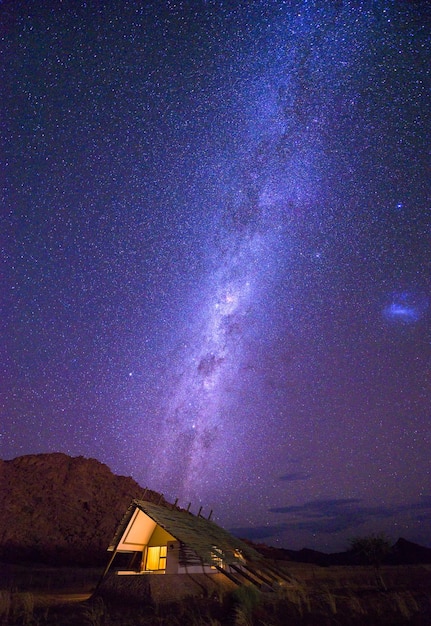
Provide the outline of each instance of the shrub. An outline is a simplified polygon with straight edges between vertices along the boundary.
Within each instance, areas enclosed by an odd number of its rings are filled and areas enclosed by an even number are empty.
[[[260,601],[260,593],[258,589],[252,585],[243,585],[234,590],[232,594],[232,598],[234,603],[235,625],[240,626],[248,626],[253,623],[252,619],[253,613]]]
[[[11,608],[11,592],[8,590],[0,590],[0,624],[7,623],[9,615]]]

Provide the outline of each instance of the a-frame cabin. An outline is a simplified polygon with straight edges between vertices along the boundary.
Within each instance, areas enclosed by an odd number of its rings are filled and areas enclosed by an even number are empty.
[[[221,571],[227,575],[231,572],[242,570],[248,563],[262,561],[261,555],[250,546],[232,535],[211,521],[174,506],[168,507],[141,500],[133,500],[120,524],[108,550],[113,553],[105,572],[112,568],[119,574],[161,574],[204,573],[209,574]]]
[[[99,585],[121,595],[132,593],[135,598],[155,598],[159,601],[199,594],[210,585],[215,590],[238,585],[251,584],[262,590],[272,591],[280,585],[291,584],[291,578],[282,573],[253,548],[208,519],[172,505],[160,505],[142,500],[133,500],[122,520],[108,549],[112,554]],[[159,573],[165,576],[152,576]]]

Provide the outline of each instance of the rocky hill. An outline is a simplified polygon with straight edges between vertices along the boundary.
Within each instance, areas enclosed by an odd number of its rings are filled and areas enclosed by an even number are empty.
[[[348,551],[329,554],[305,548],[297,551],[283,548],[277,548],[263,544],[254,544],[254,547],[264,556],[269,559],[281,561],[291,561],[318,565],[323,567],[332,566],[353,566],[362,563],[352,551]],[[390,565],[408,565],[427,564],[431,563],[431,548],[425,547],[409,541],[403,538],[399,538],[382,561],[383,564]]]
[[[0,558],[11,560],[29,560],[56,563],[98,564],[106,562],[107,556],[106,549],[120,521],[132,499],[144,497],[144,490],[132,478],[114,475],[108,467],[97,460],[80,457],[73,458],[61,453],[22,456],[8,461],[0,461]],[[146,490],[145,499],[160,502],[162,497],[158,493]]]
[[[0,460],[0,559],[15,561],[30,561],[63,564],[97,565],[107,563],[107,548],[119,523],[133,498],[140,498],[163,503],[163,497],[156,492],[144,489],[130,477],[117,476],[105,465],[97,460],[80,457],[73,458],[61,453],[27,455],[6,461]],[[297,551],[252,544],[269,559],[296,561],[321,565],[348,565],[356,563],[351,553],[327,554],[305,549]],[[400,538],[388,555],[386,562],[392,564],[431,563],[431,549],[417,545]]]

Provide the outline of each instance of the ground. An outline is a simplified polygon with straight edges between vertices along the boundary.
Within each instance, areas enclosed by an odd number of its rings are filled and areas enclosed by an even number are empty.
[[[156,624],[170,626],[198,626],[202,624],[210,626],[236,625],[257,626],[281,626],[285,624],[305,626],[347,625],[428,626],[431,622],[431,565],[391,566],[382,567],[380,572],[387,590],[379,588],[379,581],[372,567],[352,566],[322,567],[306,564],[284,562],[276,564],[289,580],[272,591],[259,591],[252,587],[235,588],[231,585],[221,585],[217,594],[211,581],[211,594],[203,589],[196,595],[180,599],[169,597],[168,586],[165,600],[159,595],[156,599],[137,595],[126,599],[107,590],[102,593],[96,589],[102,570],[95,568],[73,568],[2,564],[0,568],[0,625],[5,626],[29,625],[48,626],[74,625],[79,626],[151,626]],[[191,586],[185,575],[184,582]]]

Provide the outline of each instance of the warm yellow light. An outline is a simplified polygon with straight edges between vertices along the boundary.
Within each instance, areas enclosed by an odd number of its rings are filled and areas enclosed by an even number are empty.
[[[167,546],[153,546],[147,548],[147,557],[146,570],[153,571],[162,570],[166,568]]]

